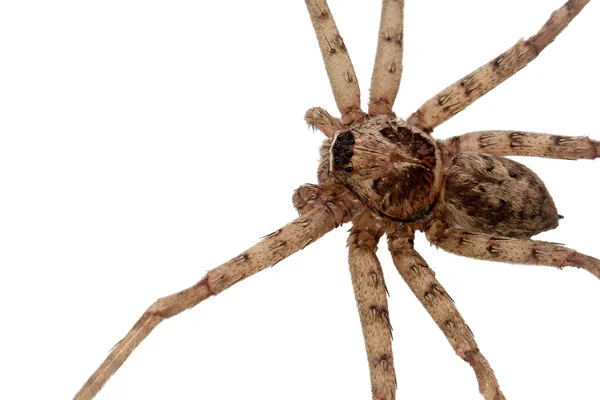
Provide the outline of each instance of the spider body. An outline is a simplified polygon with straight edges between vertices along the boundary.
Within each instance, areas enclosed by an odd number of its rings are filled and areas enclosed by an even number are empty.
[[[331,176],[342,184],[372,210],[382,216],[405,222],[423,220],[430,213],[439,193],[442,175],[441,153],[435,141],[428,135],[403,121],[382,116],[371,119],[349,130],[337,133],[331,146]]]
[[[532,170],[517,162],[503,157],[469,152],[456,154],[444,172],[444,184],[441,191],[437,217],[448,222],[453,226],[471,231],[516,238],[527,238],[544,231],[557,227],[559,218],[554,202],[542,180]]]
[[[559,216],[552,198],[542,180],[531,170],[522,164],[504,157],[467,151],[452,154],[443,142],[437,142],[417,128],[403,121],[384,116],[371,119],[348,130],[335,133],[333,141],[326,140],[324,147],[330,146],[330,152],[323,152],[321,165],[330,165],[325,181],[334,180],[343,185],[363,203],[379,216],[406,223],[425,223],[433,218],[446,221],[450,226],[476,232],[516,238],[527,238],[558,226]]]
[[[383,0],[378,44],[367,112],[361,111],[359,86],[348,53],[325,0],[305,0],[341,117],[335,118],[321,108],[310,109],[305,116],[307,122],[328,136],[321,149],[317,185],[303,185],[294,193],[293,203],[301,215],[291,222],[267,235],[257,244],[210,271],[194,285],[158,300],[149,307],[75,396],[77,400],[91,399],[144,339],[162,322],[225,290],[248,277],[280,262],[344,223],[352,222],[348,244],[350,273],[362,328],[370,373],[373,400],[394,400],[396,391],[396,378],[391,343],[391,326],[387,304],[387,288],[376,253],[379,240],[386,234],[388,248],[397,271],[443,333],[458,356],[469,364],[475,374],[481,395],[487,400],[505,400],[495,374],[453,301],[426,262],[414,248],[414,232],[422,229],[431,243],[449,252],[471,258],[510,263],[581,268],[600,278],[600,260],[559,244],[528,239],[534,234],[557,226],[559,217],[552,199],[543,183],[531,170],[503,156],[521,155],[567,159],[596,159],[600,153],[600,142],[584,137],[569,137],[521,131],[476,131],[441,141],[433,138],[433,130],[534,60],[578,14],[590,0],[570,0],[557,10],[535,35],[516,44],[483,66],[460,79],[427,101],[405,121],[397,119],[392,109],[401,78],[403,43],[403,0]]]

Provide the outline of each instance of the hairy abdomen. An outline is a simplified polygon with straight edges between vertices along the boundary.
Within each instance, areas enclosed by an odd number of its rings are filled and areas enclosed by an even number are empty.
[[[533,171],[521,164],[507,158],[478,153],[465,152],[457,155],[452,161],[445,174],[445,180],[437,210],[450,225],[467,230],[517,238],[530,237],[538,233],[557,227],[559,218],[555,205],[543,182]]]

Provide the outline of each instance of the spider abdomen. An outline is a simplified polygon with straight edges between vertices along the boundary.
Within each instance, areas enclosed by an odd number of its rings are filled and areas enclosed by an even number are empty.
[[[527,238],[541,232],[557,227],[559,218],[554,202],[543,182],[535,173],[525,166],[507,158],[478,153],[465,152],[457,155],[445,172],[445,177],[437,212],[442,213],[445,220],[456,227],[467,230],[515,238]]]

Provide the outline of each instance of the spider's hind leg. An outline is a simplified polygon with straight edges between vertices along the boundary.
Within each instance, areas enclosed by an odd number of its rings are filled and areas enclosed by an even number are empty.
[[[527,239],[522,239],[502,237],[481,233],[470,232],[460,229],[450,227],[444,222],[435,220],[426,230],[426,236],[432,244],[451,253],[471,258],[509,263],[549,266],[553,266],[561,269],[566,266],[570,266],[584,269],[600,279],[600,260],[576,251],[559,244]]]
[[[508,131],[492,130],[467,133],[444,140],[443,145],[449,152],[456,154],[462,152],[477,152],[500,156],[529,156],[562,159],[595,159],[600,157],[600,142],[584,136],[577,137],[518,131]]]
[[[395,224],[387,233],[388,237],[388,246],[397,270],[442,331],[457,354],[473,368],[479,385],[479,391],[486,400],[504,400],[505,398],[499,387],[495,374],[487,360],[480,351],[471,331],[457,309],[453,301],[435,277],[435,273],[429,268],[425,260],[414,250],[413,245],[414,234],[411,228],[406,225]]]

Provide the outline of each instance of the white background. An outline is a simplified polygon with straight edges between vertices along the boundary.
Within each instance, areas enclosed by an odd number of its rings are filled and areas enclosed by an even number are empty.
[[[4,1],[0,7],[0,296],[2,311],[0,334],[0,399],[69,399],[153,300],[193,284],[206,273],[296,216],[290,197],[299,184],[316,181],[317,150],[323,136],[307,129],[302,119],[305,109],[320,105],[337,114],[310,21],[303,1],[20,1]],[[99,394],[98,399],[370,399],[369,373],[346,262],[345,229],[339,229],[304,251],[158,327]],[[455,300],[495,370],[508,399],[599,399],[600,282],[585,271],[488,263],[461,258],[433,249],[419,234],[417,246]],[[440,138],[474,130],[513,129],[599,137],[598,122],[600,8],[595,2],[531,65],[434,132]],[[396,113],[404,118],[442,88],[536,31],[563,1],[407,0],[405,18],[405,65]],[[380,254],[389,287],[399,399],[480,399],[472,370],[453,353],[445,338],[397,274],[382,242]],[[526,159],[526,163],[544,179],[564,219],[558,229],[539,236],[543,239],[563,243],[598,257],[598,185],[600,162]],[[332,0],[330,5],[352,57],[366,99],[376,41],[379,2]]]

